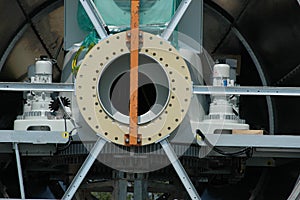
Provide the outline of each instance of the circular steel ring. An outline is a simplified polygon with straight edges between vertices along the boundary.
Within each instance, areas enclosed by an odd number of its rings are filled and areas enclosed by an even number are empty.
[[[99,87],[99,81],[103,72],[109,65],[112,61],[117,59],[122,56],[130,53],[126,32],[122,32],[111,36],[99,42],[86,56],[82,63],[76,78],[76,95],[78,106],[83,117],[91,128],[100,136],[114,143],[122,145],[126,145],[125,140],[125,134],[129,134],[129,125],[121,122],[113,118],[106,110],[103,106],[99,98],[99,90],[101,90],[101,84]],[[169,84],[169,96],[167,104],[157,116],[147,123],[139,124],[139,134],[141,134],[141,145],[146,145],[154,143],[169,135],[180,125],[188,110],[192,95],[192,84],[190,74],[187,65],[176,49],[166,41],[159,37],[143,31],[142,36],[142,45],[140,49],[140,53],[149,57],[161,66],[167,76]]]

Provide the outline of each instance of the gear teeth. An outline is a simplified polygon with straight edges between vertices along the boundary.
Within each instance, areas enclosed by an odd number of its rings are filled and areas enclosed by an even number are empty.
[[[57,99],[51,101],[49,105],[49,107],[50,111],[54,112],[59,110],[60,104],[60,102],[58,98],[55,98]],[[70,99],[66,97],[61,97],[61,100],[64,106],[66,107],[70,107],[71,103]]]

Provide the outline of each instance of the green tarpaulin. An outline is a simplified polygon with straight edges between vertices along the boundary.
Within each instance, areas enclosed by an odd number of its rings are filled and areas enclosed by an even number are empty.
[[[140,22],[141,26],[149,26],[163,28],[169,22],[175,11],[179,0],[141,0],[140,5]],[[93,0],[96,6],[101,14],[107,25],[113,27],[117,27],[121,29],[126,29],[130,24],[130,0]],[[93,30],[93,27],[84,10],[80,4],[77,15],[79,25],[82,30],[89,31]]]

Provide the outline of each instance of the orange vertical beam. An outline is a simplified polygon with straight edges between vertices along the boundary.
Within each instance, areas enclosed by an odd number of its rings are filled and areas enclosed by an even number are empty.
[[[138,145],[138,77],[139,55],[139,14],[140,0],[131,0],[131,20],[130,43],[130,48],[131,46],[130,53],[130,114],[129,112],[130,120],[129,145]]]

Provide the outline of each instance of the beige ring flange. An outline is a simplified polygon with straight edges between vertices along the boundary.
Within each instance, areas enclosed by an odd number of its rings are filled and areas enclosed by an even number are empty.
[[[78,106],[83,117],[90,127],[99,135],[114,143],[122,145],[126,145],[125,140],[125,134],[129,134],[129,125],[121,123],[111,117],[102,106],[100,102],[98,92],[102,87],[98,85],[100,77],[104,69],[114,60],[123,55],[131,53],[126,40],[126,32],[122,32],[111,36],[99,42],[86,56],[81,65],[76,78],[76,95]],[[180,124],[188,111],[192,95],[192,83],[189,71],[186,63],[175,48],[162,38],[143,31],[142,41],[143,41],[140,53],[150,57],[156,61],[163,69],[166,73],[170,83],[169,88],[170,93],[168,103],[163,112],[149,123],[141,124],[138,131],[142,138],[141,145],[148,145],[158,141],[172,133]]]

